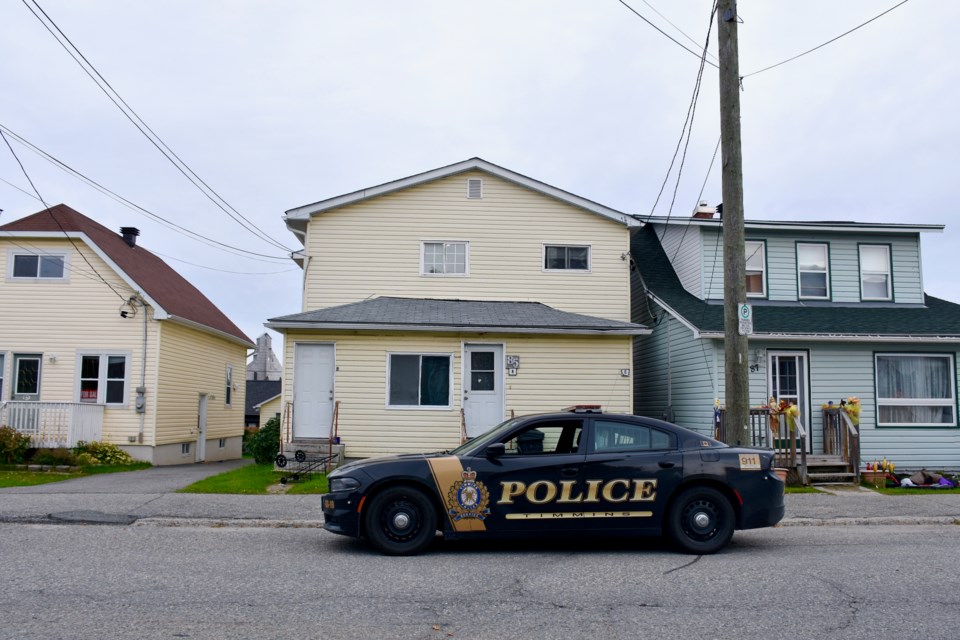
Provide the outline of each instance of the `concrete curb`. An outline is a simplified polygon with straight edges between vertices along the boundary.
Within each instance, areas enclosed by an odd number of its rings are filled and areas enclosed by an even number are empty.
[[[960,525],[960,516],[919,516],[915,517],[887,516],[885,517],[855,517],[833,518],[785,518],[776,526],[787,527],[818,526],[858,526],[927,525]]]
[[[131,526],[180,527],[234,528],[323,528],[323,520],[292,520],[258,519],[203,518],[151,517],[137,519]]]

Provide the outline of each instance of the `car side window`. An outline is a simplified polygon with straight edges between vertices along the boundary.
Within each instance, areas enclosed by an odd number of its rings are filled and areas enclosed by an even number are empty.
[[[602,420],[595,420],[593,427],[593,452],[600,452],[641,451],[672,449],[676,448],[676,439],[673,434],[646,426],[622,422]]]
[[[528,426],[517,432],[513,433],[509,439],[505,441],[505,455],[542,455],[576,453],[580,446],[580,439],[583,424],[581,420],[557,420],[538,422]]]

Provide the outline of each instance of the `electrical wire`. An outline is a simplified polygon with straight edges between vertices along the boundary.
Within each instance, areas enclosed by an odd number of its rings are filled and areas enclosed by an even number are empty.
[[[77,252],[92,271],[102,282],[122,300],[126,300],[126,297],[119,293],[97,270],[80,249],[61,224],[55,213],[44,200],[29,174],[4,133],[0,129],[0,136],[3,140],[20,167],[24,175],[36,194],[38,199],[44,204],[45,209],[49,211],[51,217]]]
[[[690,42],[695,46],[699,48],[699,43],[666,17],[666,16],[656,9],[651,3],[646,0],[640,0],[660,17],[669,24],[681,34]],[[708,52],[708,56],[719,62],[718,58],[713,54]]]
[[[270,236],[238,211],[213,189],[163,141],[160,137],[119,94],[35,0],[21,0],[24,5],[110,100],[138,130],[166,159],[216,206],[237,223],[253,235],[274,246],[288,252],[292,250]],[[43,19],[37,12],[43,13]]]
[[[218,248],[228,253],[251,259],[259,259],[263,258],[285,262],[289,260],[289,256],[276,256],[249,251],[208,237],[177,224],[127,199],[70,166],[32,143],[2,124],[0,124],[0,131],[4,131],[16,141],[55,166],[125,206],[160,223],[185,236],[214,248]],[[5,180],[3,181],[32,197],[35,197]]]
[[[616,0],[621,4],[661,34],[686,51],[699,58],[702,57],[701,54],[687,47],[664,31],[644,16],[633,7],[623,0]],[[712,62],[706,62],[715,68],[719,68],[719,66]]]
[[[819,45],[794,56],[777,63],[742,76],[741,80],[764,72],[788,63],[826,46],[854,32],[907,3],[910,0],[902,0],[902,1],[883,12],[847,31]]]
[[[299,269],[286,269],[277,271],[265,272],[250,272],[227,270],[200,264],[174,257],[160,252],[153,249],[149,249],[150,252],[158,256],[196,267],[229,274],[246,275],[272,275],[297,271]]]

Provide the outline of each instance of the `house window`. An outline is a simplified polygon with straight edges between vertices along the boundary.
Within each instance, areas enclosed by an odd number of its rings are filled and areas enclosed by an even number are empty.
[[[218,447],[221,449],[225,448],[226,444],[226,439],[224,438],[220,438],[218,442]]]
[[[450,407],[450,387],[451,355],[414,354],[388,354],[388,407]]]
[[[765,250],[765,243],[762,241],[745,241],[745,269],[746,291],[748,297],[766,297],[766,284],[765,269],[766,265]]]
[[[590,246],[554,245],[544,245],[544,269],[549,271],[554,270],[563,270],[586,271],[590,271]]]
[[[809,244],[799,243],[797,247],[797,264],[800,298],[815,299],[829,299],[830,295],[829,279],[829,257],[828,244]]]
[[[876,354],[877,426],[956,426],[956,392],[954,366],[954,356],[949,354]]]
[[[47,253],[42,255],[29,253],[12,253],[11,277],[15,279],[46,280],[63,280],[65,277],[66,253],[56,254]]]
[[[225,404],[229,407],[232,403],[232,366],[227,365],[226,369],[226,373]]]
[[[181,454],[183,455],[187,455],[190,453],[191,447],[191,443],[187,442],[188,443],[182,443],[181,446]]]
[[[81,355],[80,362],[79,389],[79,401],[83,403],[114,404],[118,405],[127,403],[127,355],[96,354],[94,355]]]
[[[421,275],[449,275],[460,276],[468,274],[469,242],[421,242]]]
[[[866,300],[892,300],[890,257],[890,247],[886,245],[860,245],[859,250],[861,286],[861,299]]]

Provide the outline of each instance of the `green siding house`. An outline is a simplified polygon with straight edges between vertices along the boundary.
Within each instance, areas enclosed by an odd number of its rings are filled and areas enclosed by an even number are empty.
[[[924,294],[922,284],[920,234],[943,231],[942,225],[746,221],[746,273],[748,301],[753,307],[754,332],[749,341],[750,400],[753,407],[763,407],[770,397],[795,403],[809,435],[806,452],[812,456],[825,453],[823,405],[857,395],[862,405],[859,428],[860,462],[887,457],[901,468],[960,469],[960,422],[958,418],[958,353],[960,349],[960,305]],[[709,434],[715,430],[715,402],[724,403],[723,284],[722,222],[708,213],[688,219],[652,219],[632,236],[631,253],[635,266],[632,282],[632,320],[654,328],[650,335],[637,337],[634,359],[635,413],[671,420]]]

